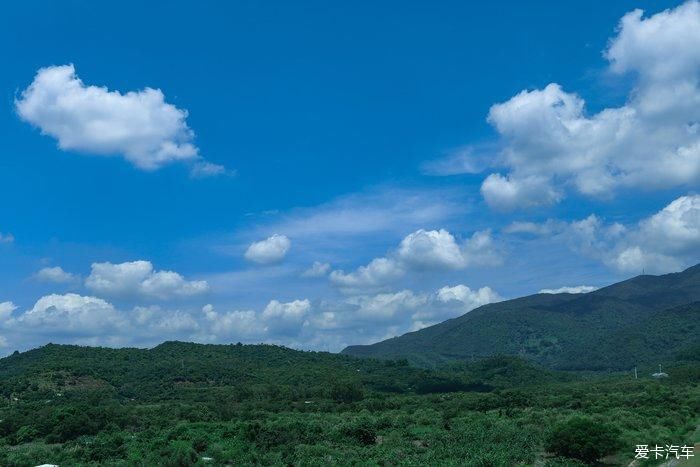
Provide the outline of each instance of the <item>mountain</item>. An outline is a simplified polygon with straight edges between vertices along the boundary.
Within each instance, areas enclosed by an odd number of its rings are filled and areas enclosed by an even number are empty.
[[[386,359],[404,358],[419,366],[432,367],[449,362],[479,358],[500,354],[519,356],[553,369],[602,371],[630,369],[635,366],[648,366],[679,360],[697,359],[700,353],[700,264],[681,272],[659,276],[643,275],[585,294],[539,294],[483,306],[464,315],[424,329],[370,345],[349,346],[341,352],[348,355]]]

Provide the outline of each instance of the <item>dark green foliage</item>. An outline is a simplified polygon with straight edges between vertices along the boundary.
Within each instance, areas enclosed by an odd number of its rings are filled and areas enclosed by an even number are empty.
[[[519,356],[553,369],[573,371],[613,371],[628,370],[635,366],[651,366],[680,360],[697,361],[700,350],[698,340],[700,332],[700,264],[683,272],[661,276],[641,276],[586,294],[540,294],[483,306],[460,317],[411,333],[367,346],[349,346],[342,353],[355,356],[392,359],[405,358],[417,366],[436,367],[448,362],[480,359],[497,354]]]
[[[354,419],[342,426],[341,430],[340,430],[343,435],[348,437],[355,442],[365,446],[374,444],[377,440],[377,433],[374,422],[368,417],[361,417]]]
[[[343,403],[349,403],[361,401],[364,397],[364,392],[362,386],[356,381],[341,381],[341,382],[333,382],[330,390],[330,398],[336,402]]]
[[[613,453],[620,449],[619,431],[607,423],[587,417],[577,416],[559,423],[554,427],[548,437],[546,445],[548,450],[559,456],[576,459],[586,462],[592,463],[605,456]]]

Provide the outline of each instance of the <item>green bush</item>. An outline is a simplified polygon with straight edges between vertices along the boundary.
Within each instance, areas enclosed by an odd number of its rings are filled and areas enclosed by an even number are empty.
[[[590,463],[594,462],[603,457],[613,453],[620,448],[619,431],[610,425],[586,417],[576,416],[556,425],[549,434],[547,441],[547,450],[559,456],[575,459]]]

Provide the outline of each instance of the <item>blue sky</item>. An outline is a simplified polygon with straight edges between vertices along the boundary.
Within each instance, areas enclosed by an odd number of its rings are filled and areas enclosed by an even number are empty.
[[[273,342],[302,348],[338,350],[347,344],[366,343],[438,322],[492,301],[563,287],[599,287],[637,274],[675,272],[700,260],[700,87],[700,8],[696,2],[439,2],[175,2],[163,3],[26,2],[6,6],[0,24],[2,56],[0,126],[5,147],[0,162],[0,353],[53,341],[108,345],[149,345],[173,338],[206,342]]]

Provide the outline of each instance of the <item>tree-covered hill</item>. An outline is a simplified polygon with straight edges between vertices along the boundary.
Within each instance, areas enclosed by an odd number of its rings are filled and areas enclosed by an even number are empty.
[[[483,377],[480,369],[483,363],[454,370],[427,370],[409,366],[406,361],[386,361],[356,358],[332,353],[299,351],[272,345],[208,345],[178,342],[166,342],[152,349],[123,348],[119,349],[50,344],[39,348],[0,359],[0,394],[6,397],[39,397],[84,388],[94,388],[112,392],[119,397],[144,401],[154,401],[190,398],[202,401],[215,400],[220,396],[241,400],[260,398],[301,401],[330,398],[340,399],[357,397],[363,390],[389,393],[435,393],[471,390],[485,391],[511,384],[541,383],[566,378],[509,357],[494,358],[490,364],[500,368],[508,368],[508,379]]]
[[[692,358],[700,340],[700,264],[682,272],[660,276],[639,276],[587,294],[540,294],[483,306],[460,317],[408,334],[371,345],[347,347],[342,353],[350,355],[390,359],[405,358],[418,365],[432,367],[451,361],[486,357],[496,354],[516,355],[555,369],[572,370],[622,370],[636,366],[653,365]]]
[[[381,361],[327,353],[303,352],[270,345],[203,345],[169,341],[152,349],[116,349],[50,345],[0,359],[0,465],[23,467],[47,463],[65,466],[318,465],[582,465],[579,461],[607,456],[607,464],[628,464],[638,443],[695,443],[700,399],[698,385],[700,366],[693,364],[668,367],[670,377],[658,382],[643,372],[638,380],[629,375],[596,376],[550,372],[512,355],[456,362],[437,370],[415,368],[402,361]]]

